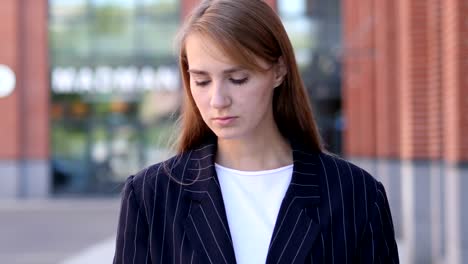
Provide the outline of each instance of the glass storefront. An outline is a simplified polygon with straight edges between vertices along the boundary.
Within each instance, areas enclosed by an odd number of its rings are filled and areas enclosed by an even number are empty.
[[[342,113],[341,94],[341,61],[342,44],[341,37],[340,0],[278,0],[278,11],[291,39],[304,82],[312,102],[316,119],[327,149],[338,154],[342,154],[342,135],[344,128],[344,121]]]
[[[181,101],[181,87],[173,41],[180,22],[180,0],[49,0],[49,38],[51,93],[51,142],[54,189],[55,194],[98,194],[113,193],[120,190],[120,184],[129,175],[148,165],[159,161],[169,156],[168,143],[170,137],[174,135],[174,123]],[[277,7],[293,44],[298,62],[315,109],[320,129],[329,149],[340,154],[342,123],[341,114],[340,77],[339,54],[341,47],[339,13],[339,0],[278,0]]]
[[[51,67],[51,142],[54,189],[55,194],[68,193],[112,193],[120,190],[119,185],[125,178],[147,165],[158,161],[168,156],[168,140],[172,132],[174,121],[174,114],[180,106],[181,92],[173,42],[174,36],[179,25],[179,1],[175,0],[49,0],[49,39]]]

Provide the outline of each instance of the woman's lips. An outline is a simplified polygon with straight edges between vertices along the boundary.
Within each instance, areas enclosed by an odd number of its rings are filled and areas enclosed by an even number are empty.
[[[222,126],[226,126],[231,124],[238,118],[236,117],[218,117],[220,118],[215,118],[213,119],[215,123]]]

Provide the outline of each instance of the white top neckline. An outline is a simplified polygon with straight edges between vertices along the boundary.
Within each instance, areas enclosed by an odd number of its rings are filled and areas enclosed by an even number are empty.
[[[247,171],[234,169],[226,167],[223,166],[217,163],[215,163],[215,167],[219,169],[221,169],[227,171],[231,173],[234,173],[238,175],[253,176],[259,176],[267,174],[276,173],[293,168],[293,164],[288,165],[281,167],[273,169],[266,170],[252,171]]]

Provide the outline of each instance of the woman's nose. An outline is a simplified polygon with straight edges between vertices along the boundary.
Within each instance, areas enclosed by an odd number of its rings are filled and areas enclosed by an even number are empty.
[[[218,82],[219,83],[213,83],[211,97],[210,103],[211,107],[216,108],[224,108],[230,105],[231,103],[231,99],[225,88],[222,83]]]

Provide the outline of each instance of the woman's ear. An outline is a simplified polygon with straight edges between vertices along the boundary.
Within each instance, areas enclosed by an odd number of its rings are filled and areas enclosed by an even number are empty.
[[[282,84],[287,73],[287,69],[282,56],[281,55],[278,59],[277,63],[275,65],[275,76],[274,89]]]

